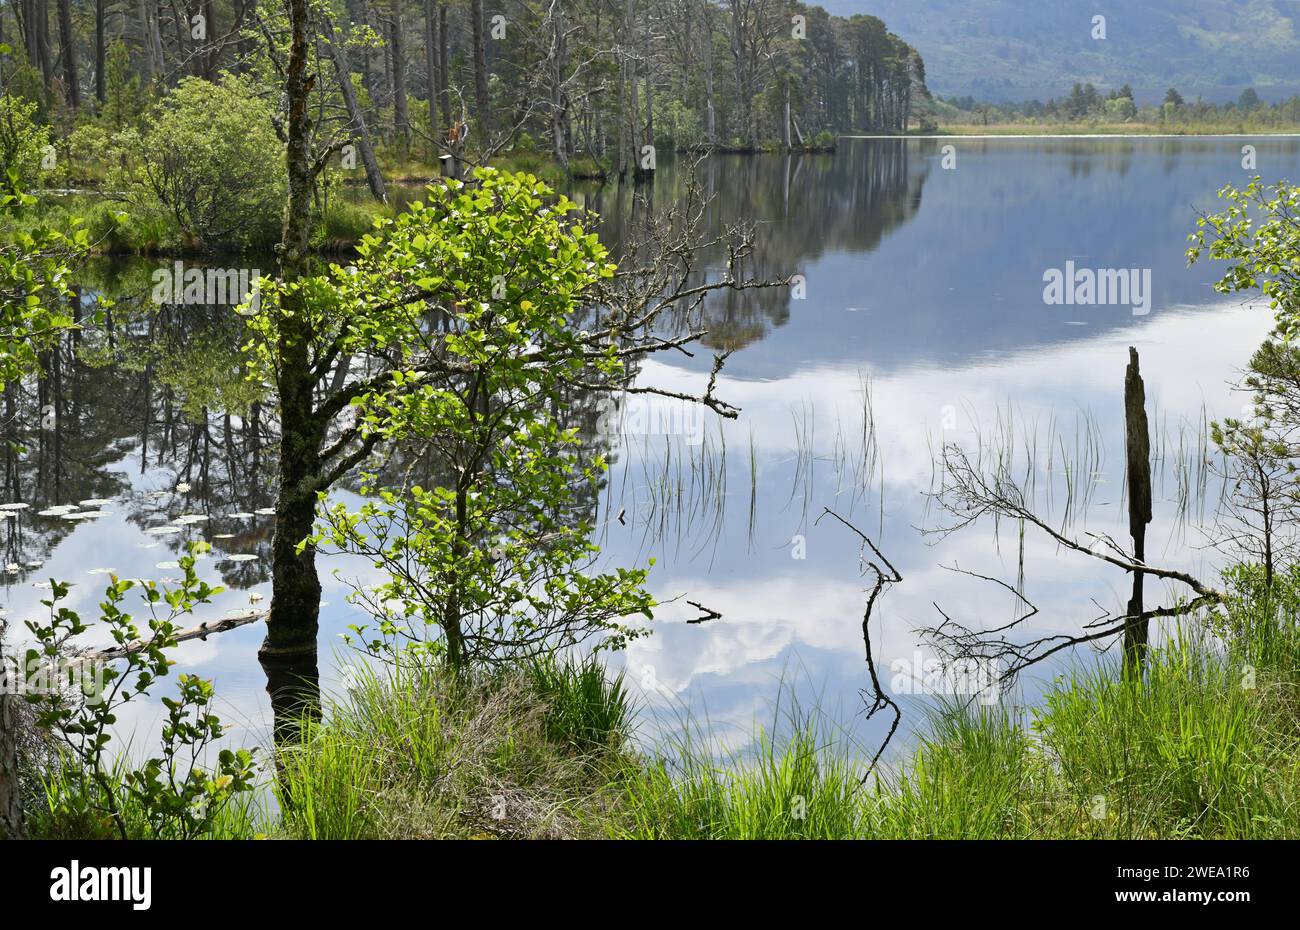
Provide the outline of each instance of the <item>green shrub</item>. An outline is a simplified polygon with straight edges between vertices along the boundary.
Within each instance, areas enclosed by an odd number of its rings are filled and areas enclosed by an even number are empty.
[[[284,200],[284,174],[280,157],[281,145],[273,130],[270,107],[256,95],[249,81],[225,74],[217,83],[186,77],[159,105],[141,132],[131,129],[116,134],[114,141],[122,166],[110,183],[124,190],[134,212],[166,215],[176,226],[181,245],[211,248],[243,248],[274,243]]]

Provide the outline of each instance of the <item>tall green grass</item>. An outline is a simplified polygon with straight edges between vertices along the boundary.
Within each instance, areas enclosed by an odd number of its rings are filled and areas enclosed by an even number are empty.
[[[624,682],[593,659],[551,656],[511,668],[456,675],[435,664],[360,670],[350,690],[329,703],[323,721],[306,724],[302,744],[276,753],[275,805],[264,798],[229,808],[212,828],[212,837],[267,835],[319,839],[386,837],[584,837],[714,839],[855,838],[1275,838],[1300,836],[1300,571],[1287,570],[1268,588],[1258,567],[1230,571],[1227,609],[1152,649],[1144,681],[1126,683],[1112,660],[1079,666],[1058,678],[1035,710],[973,704],[937,706],[907,753],[897,752],[863,784],[867,750],[853,745],[828,713],[803,707],[783,685],[773,717],[742,749],[726,749],[710,730],[687,718],[654,751],[634,751],[634,707]],[[45,773],[45,800],[31,816],[33,836],[106,836],[99,788],[57,764]],[[143,823],[121,796],[133,835],[143,835]]]
[[[564,837],[581,835],[604,781],[597,757],[618,752],[628,720],[620,683],[595,680],[599,665],[552,660],[509,671],[456,675],[437,665],[401,665],[389,671],[361,670],[348,694],[328,708],[324,723],[308,724],[300,746],[280,752],[277,790],[282,812],[281,835],[308,839],[484,837]]]
[[[754,751],[718,752],[709,734],[690,722],[654,756],[622,771],[618,783],[610,786],[615,798],[602,826],[609,837],[648,839],[826,839],[849,838],[862,835],[865,813],[855,759],[822,713],[803,711],[792,699],[786,710],[788,736],[776,738],[777,727],[760,730]]]

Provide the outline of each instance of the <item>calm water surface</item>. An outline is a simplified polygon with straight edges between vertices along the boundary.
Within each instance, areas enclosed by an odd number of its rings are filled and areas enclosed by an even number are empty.
[[[1245,182],[1240,146],[1253,143],[1266,180],[1300,176],[1300,143],[1289,139],[1137,139],[1123,140],[850,140],[835,157],[717,158],[698,169],[713,199],[706,222],[757,224],[753,274],[803,276],[803,295],[777,290],[720,295],[705,308],[708,347],[733,349],[717,392],[744,412],[733,422],[666,404],[624,405],[610,473],[596,503],[597,533],[609,565],[654,563],[650,587],[663,601],[651,635],[615,658],[641,696],[647,740],[688,711],[730,744],[744,743],[757,721],[768,721],[783,681],[807,704],[817,701],[865,746],[882,736],[881,721],[862,722],[859,689],[868,686],[860,629],[865,594],[854,535],[818,515],[829,506],[872,535],[905,578],[881,601],[873,628],[881,678],[906,693],[907,670],[930,657],[916,631],[939,620],[935,604],[978,626],[1007,622],[1017,606],[1006,591],[950,570],[954,567],[1014,581],[1023,566],[1025,595],[1041,608],[1035,632],[1072,630],[1124,601],[1126,577],[1063,554],[1042,538],[988,525],[940,538],[941,515],[930,500],[936,451],[946,442],[993,449],[1011,443],[1032,465],[1037,506],[1072,533],[1124,534],[1122,388],[1128,345],[1140,349],[1157,454],[1157,512],[1147,542],[1150,558],[1207,572],[1215,564],[1202,530],[1219,487],[1204,466],[1203,420],[1238,413],[1246,401],[1229,384],[1269,329],[1268,311],[1213,293],[1214,267],[1185,267],[1186,235],[1225,182]],[[238,379],[238,323],[227,308],[172,308],[151,316],[129,313],[158,263],[131,261],[91,268],[83,291],[114,293],[124,306],[117,327],[62,355],[44,382],[8,398],[26,453],[5,462],[6,498],[32,504],[7,523],[3,605],[11,622],[40,614],[41,579],[72,580],[71,606],[93,616],[108,568],[126,577],[175,578],[176,551],[186,539],[207,538],[216,550],[201,568],[230,589],[197,616],[211,617],[269,602],[270,495],[265,411],[234,418],[220,411],[247,406]],[[256,654],[261,630],[248,628],[179,647],[179,666],[213,678],[235,742],[266,743],[272,716]],[[1151,269],[1151,307],[1045,305],[1043,274],[1069,261],[1079,268]],[[345,601],[351,580],[373,580],[369,565],[323,557],[322,674],[337,688],[350,657],[337,635],[362,617]],[[589,187],[572,195],[601,216],[602,235],[616,252],[632,247],[638,224],[681,194],[684,179],[669,168],[640,202]],[[702,391],[712,353],[665,355],[643,365],[641,382]],[[161,708],[145,703],[122,716],[138,747],[153,740]],[[38,511],[88,499],[107,500],[105,517],[76,522]],[[901,696],[907,727],[918,724],[929,697]],[[168,536],[146,532],[186,513],[205,517]],[[688,597],[722,613],[723,619],[695,625]],[[1019,699],[1030,703],[1048,668],[1025,680]],[[40,411],[58,405],[58,430],[40,430]],[[955,145],[956,169],[945,170],[941,145]]]

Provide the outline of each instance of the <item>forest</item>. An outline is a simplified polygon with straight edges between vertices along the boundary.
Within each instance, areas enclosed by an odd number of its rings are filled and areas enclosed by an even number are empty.
[[[904,132],[927,93],[921,57],[873,16],[832,17],[819,6],[779,4],[772,0],[629,0],[623,3],[439,3],[431,1],[322,5],[310,48],[318,131],[348,137],[350,166],[360,165],[377,197],[384,195],[377,151],[401,171],[442,158],[483,162],[496,153],[547,153],[564,172],[604,175],[648,171],[645,145],[664,150],[826,147],[843,131]],[[275,106],[286,61],[286,16],[278,3],[204,1],[196,5],[30,0],[0,10],[0,39],[11,47],[0,68],[5,93],[32,106],[67,169],[61,176],[69,186],[110,158],[116,135],[133,130],[189,78],[218,83],[229,77],[250,105]]]

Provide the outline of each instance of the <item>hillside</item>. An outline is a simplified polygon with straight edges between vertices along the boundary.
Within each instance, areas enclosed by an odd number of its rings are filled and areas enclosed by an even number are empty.
[[[992,101],[1046,98],[1068,92],[1074,81],[1091,82],[1104,89],[1130,83],[1137,91],[1139,104],[1157,99],[1169,85],[1178,87],[1190,100],[1199,94],[1213,103],[1235,98],[1242,88],[1254,85],[1267,102],[1291,94],[1300,83],[1299,3],[1292,0],[958,0],[826,0],[825,7],[839,16],[865,12],[883,18],[894,32],[918,49],[925,58],[930,88],[940,95],[971,95]],[[1102,42],[1091,38],[1092,16],[1106,15],[1107,37]]]

